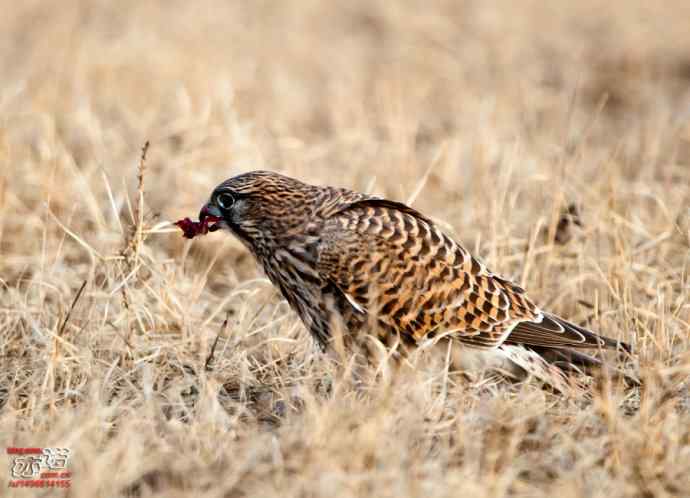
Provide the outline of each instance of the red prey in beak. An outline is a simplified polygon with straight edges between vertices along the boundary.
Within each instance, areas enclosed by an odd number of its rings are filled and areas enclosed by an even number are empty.
[[[201,209],[198,222],[194,221],[187,217],[174,223],[177,226],[183,231],[183,236],[192,240],[195,236],[204,235],[222,228],[216,223],[222,220],[220,212],[216,206],[208,204]]]

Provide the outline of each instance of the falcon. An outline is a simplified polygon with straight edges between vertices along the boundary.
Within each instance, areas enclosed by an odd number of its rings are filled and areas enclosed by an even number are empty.
[[[311,185],[290,177],[267,171],[255,171],[232,177],[217,186],[199,213],[199,223],[187,219],[176,222],[189,238],[210,232],[228,231],[238,238],[254,256],[264,272],[322,347],[326,348],[333,339],[335,327],[341,326],[346,344],[360,343],[363,337],[374,337],[387,346],[405,352],[430,340],[450,339],[480,357],[500,360],[536,377],[559,390],[567,389],[567,373],[573,370],[587,371],[600,365],[600,361],[584,353],[583,349],[616,349],[630,353],[630,345],[603,336],[539,308],[527,295],[524,289],[508,279],[491,271],[459,243],[441,231],[429,217],[402,203],[335,187]]]

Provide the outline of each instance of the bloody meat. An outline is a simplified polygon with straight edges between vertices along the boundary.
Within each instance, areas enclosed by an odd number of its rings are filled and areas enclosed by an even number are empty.
[[[195,236],[204,235],[213,230],[213,226],[208,225],[220,221],[220,218],[213,216],[207,216],[201,221],[194,221],[187,217],[174,223],[177,226],[183,231],[183,236],[192,240]]]

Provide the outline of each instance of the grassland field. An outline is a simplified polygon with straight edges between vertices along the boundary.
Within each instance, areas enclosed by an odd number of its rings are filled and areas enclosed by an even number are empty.
[[[0,496],[141,497],[546,497],[690,497],[690,2],[679,0],[541,1],[265,1],[4,1],[0,10]],[[431,358],[405,371],[373,364],[367,382],[353,380],[346,356],[322,353],[240,243],[219,233],[188,242],[168,222],[196,214],[214,186],[229,176],[256,169],[272,169],[313,183],[343,186],[404,201],[423,211],[494,269],[524,285],[537,303],[573,321],[634,345],[635,359],[626,366],[642,378],[642,389],[624,389],[603,377],[593,382],[590,397],[568,397],[551,392],[533,380],[510,384],[485,371],[467,377]],[[11,489],[9,447],[69,447],[70,489]],[[559,223],[570,205],[579,223]]]

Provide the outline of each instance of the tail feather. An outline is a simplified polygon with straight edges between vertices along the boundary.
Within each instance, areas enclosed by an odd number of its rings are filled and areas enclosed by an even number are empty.
[[[582,383],[577,377],[584,375],[592,377],[597,376],[605,366],[600,360],[579,351],[573,350],[510,344],[503,344],[498,348],[505,356],[509,360],[527,374],[543,382],[561,393],[576,392],[581,391]],[[639,380],[632,376],[618,369],[609,369],[610,374],[614,377],[623,378],[629,387],[640,386]]]
[[[641,385],[639,379],[617,368],[608,366],[598,359],[576,350],[560,349],[554,349],[534,347],[532,349],[541,356],[544,360],[570,374],[570,372],[583,374],[594,377],[601,374],[604,369],[608,369],[609,374],[613,377],[618,378],[623,378],[626,383],[629,387],[638,387]]]

